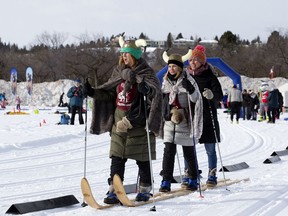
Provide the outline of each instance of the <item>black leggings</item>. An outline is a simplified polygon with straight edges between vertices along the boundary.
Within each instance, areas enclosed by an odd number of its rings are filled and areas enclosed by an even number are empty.
[[[165,145],[164,152],[163,156],[162,169],[163,180],[171,180],[173,179],[173,175],[175,159],[176,149],[177,145],[176,144],[168,143],[164,143]],[[194,146],[182,146],[184,158],[187,162],[188,166],[188,174],[190,178],[195,179],[197,178],[197,174],[198,166],[196,162],[195,154],[194,150]]]
[[[117,174],[119,175],[123,183],[124,180],[125,164],[127,162],[127,158],[123,158],[112,156],[111,160],[110,173],[110,177],[108,180],[108,184],[110,185],[112,181],[114,175]],[[149,161],[137,161],[136,159],[136,164],[137,164],[139,169],[140,183],[145,184],[151,185],[151,180],[150,165]]]

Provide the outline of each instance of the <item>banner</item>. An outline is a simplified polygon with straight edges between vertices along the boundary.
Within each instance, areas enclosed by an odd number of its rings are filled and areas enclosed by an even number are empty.
[[[15,95],[17,94],[17,72],[16,68],[12,68],[10,71],[10,75],[11,87],[12,94]]]
[[[26,75],[27,89],[28,95],[30,96],[32,95],[33,85],[32,87],[33,75],[33,71],[31,67],[28,67],[26,70]]]

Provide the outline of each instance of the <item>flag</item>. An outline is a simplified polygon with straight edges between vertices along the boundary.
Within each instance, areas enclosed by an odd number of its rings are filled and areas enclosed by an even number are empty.
[[[28,67],[26,70],[26,75],[27,89],[28,95],[30,96],[32,95],[33,85],[32,87],[33,82],[32,84],[33,78],[33,71],[31,67]]]
[[[12,94],[15,95],[17,94],[17,72],[16,68],[12,68],[10,71],[10,75],[11,87]]]

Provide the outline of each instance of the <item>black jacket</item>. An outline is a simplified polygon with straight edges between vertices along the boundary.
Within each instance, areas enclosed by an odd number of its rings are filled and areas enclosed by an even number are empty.
[[[209,69],[207,69],[198,75],[192,75],[194,79],[195,79],[197,83],[203,99],[203,130],[202,135],[199,141],[199,143],[213,143],[220,142],[220,131],[219,124],[217,116],[217,107],[220,101],[222,101],[223,95],[222,88],[220,83],[218,79],[214,74],[210,67],[207,68]],[[203,95],[204,88],[208,88],[212,91],[214,96],[212,100],[207,100]],[[216,141],[215,136],[214,130],[216,130],[217,137]],[[212,115],[213,117],[214,121],[213,122],[211,117]],[[214,122],[214,127],[213,125]]]

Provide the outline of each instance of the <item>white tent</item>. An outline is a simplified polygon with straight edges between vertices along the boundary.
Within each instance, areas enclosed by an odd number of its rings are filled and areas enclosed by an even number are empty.
[[[278,88],[281,93],[282,93],[283,97],[283,105],[284,107],[288,107],[288,83],[287,83],[283,85]]]

